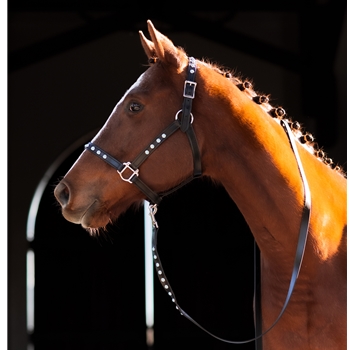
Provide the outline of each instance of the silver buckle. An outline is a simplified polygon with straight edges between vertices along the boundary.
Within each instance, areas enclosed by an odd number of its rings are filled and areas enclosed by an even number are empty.
[[[194,99],[195,97],[195,92],[197,84],[196,82],[186,80],[184,83],[184,90],[183,97],[188,98]],[[190,92],[192,88],[192,93],[190,94],[186,94],[187,86],[188,85],[190,86]]]
[[[135,176],[139,177],[139,169],[134,170],[131,166],[130,167],[131,162],[125,162],[127,163],[123,163],[124,167],[120,172],[118,169],[118,172],[122,180],[127,182],[132,183],[131,179]],[[131,170],[132,173],[129,178],[124,178],[123,176],[123,172],[127,169]]]

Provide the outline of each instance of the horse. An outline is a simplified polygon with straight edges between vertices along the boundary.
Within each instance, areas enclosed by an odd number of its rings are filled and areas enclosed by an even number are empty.
[[[188,57],[185,51],[160,32],[148,21],[150,40],[140,31],[140,41],[148,59],[148,67],[119,101],[103,126],[55,188],[54,193],[61,206],[64,218],[73,223],[79,224],[92,235],[97,235],[131,206],[141,204],[146,199],[153,203],[151,214],[155,226],[156,206],[162,197],[195,177],[204,176],[223,186],[243,215],[260,250],[262,339],[263,347],[267,349],[346,349],[346,227],[347,217],[346,196],[347,186],[345,171],[330,159],[311,134],[305,131],[298,122],[292,120],[280,106],[272,107],[267,96],[256,93],[251,82],[238,77],[231,71],[209,62]],[[302,264],[291,297],[283,315],[271,329],[283,306],[290,281],[305,204],[306,187],[301,174],[300,165],[308,182],[312,205],[309,214]],[[286,126],[292,135],[286,134]]]

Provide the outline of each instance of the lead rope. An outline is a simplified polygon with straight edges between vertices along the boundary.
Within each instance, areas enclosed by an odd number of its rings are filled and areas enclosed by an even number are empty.
[[[304,192],[304,205],[302,213],[299,235],[290,284],[284,304],[280,313],[275,321],[266,331],[262,332],[254,338],[248,340],[238,341],[227,340],[219,337],[213,334],[203,327],[187,314],[180,306],[177,301],[174,293],[164,272],[157,249],[157,236],[159,227],[155,217],[157,210],[157,204],[150,205],[149,209],[153,227],[152,244],[152,250],[155,267],[159,280],[163,287],[170,297],[176,308],[183,316],[207,333],[213,337],[223,342],[234,344],[245,344],[253,341],[257,341],[256,348],[258,350],[262,349],[262,345],[261,338],[275,326],[282,316],[289,302],[297,280],[301,267],[307,239],[310,218],[311,206],[311,196],[309,186],[307,180],[292,132],[288,124],[285,120],[281,120],[280,122],[287,135],[297,163],[302,181]],[[258,328],[261,327],[261,321],[258,320]]]

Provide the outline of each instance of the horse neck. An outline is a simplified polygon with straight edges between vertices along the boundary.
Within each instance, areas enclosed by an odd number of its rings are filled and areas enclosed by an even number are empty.
[[[202,118],[207,120],[202,124],[205,142],[203,142],[203,163],[206,175],[221,183],[235,202],[246,220],[261,250],[263,257],[270,261],[278,259],[278,264],[272,264],[280,268],[290,268],[295,253],[304,199],[303,186],[295,157],[283,128],[260,107],[231,83],[219,78],[223,86],[204,86],[210,97],[199,107],[204,116],[197,116],[197,120]],[[313,202],[321,202],[321,211],[317,214],[338,215],[343,216],[339,222],[344,223],[346,219],[346,180],[324,165],[298,143],[300,155],[309,181]],[[322,241],[323,251],[317,250],[320,256],[334,253],[340,243],[343,227],[339,227],[332,252]],[[319,225],[312,217],[310,231],[316,241],[320,239],[318,235]],[[340,197],[338,208],[327,205],[324,198]],[[319,177],[318,172],[324,174]]]

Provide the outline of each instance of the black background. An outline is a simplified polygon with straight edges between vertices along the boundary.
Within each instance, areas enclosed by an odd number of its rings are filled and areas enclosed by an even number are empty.
[[[143,238],[143,212],[132,210],[127,212],[104,237],[92,238],[78,226],[65,222],[52,194],[54,186],[70,167],[82,150],[83,142],[76,147],[50,178],[40,204],[36,222],[35,239],[31,244],[26,239],[26,226],[29,208],[37,185],[47,170],[61,154],[79,139],[87,141],[92,132],[100,128],[118,100],[143,71],[146,60],[137,33],[140,28],[146,33],[146,20],[151,19],[157,28],[196,58],[207,57],[252,78],[256,89],[272,95],[272,102],[282,106],[293,119],[302,122],[335,161],[346,168],[346,1],[311,1],[257,2],[207,5],[195,2],[180,4],[134,2],[122,3],[107,1],[92,2],[52,1],[9,1],[8,6],[8,318],[8,348],[12,350],[27,349],[28,340],[38,349],[145,349]],[[201,180],[197,180],[163,201],[157,216],[160,225],[159,250],[167,275],[183,309],[204,326],[220,336],[240,340],[252,336],[253,239],[239,212],[222,188]],[[155,349],[177,349],[181,346],[204,349],[253,349],[252,345],[232,346],[210,338],[178,314],[169,298],[155,281]],[[26,253],[28,248],[34,249],[36,259],[35,332],[28,337],[26,330]]]

